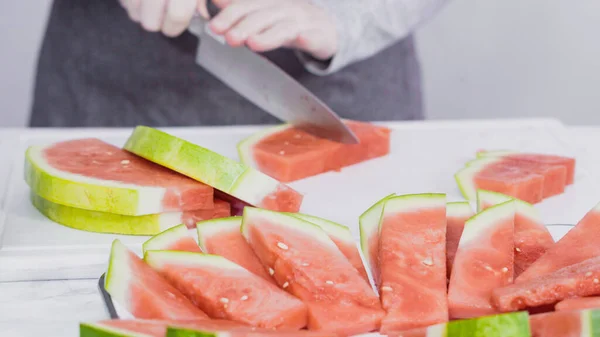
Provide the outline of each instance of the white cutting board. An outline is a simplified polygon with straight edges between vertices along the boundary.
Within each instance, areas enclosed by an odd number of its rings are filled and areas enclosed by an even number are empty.
[[[556,120],[506,120],[502,121],[403,122],[381,123],[393,129],[391,155],[344,169],[340,172],[331,172],[290,184],[305,195],[302,212],[324,217],[349,226],[358,239],[357,217],[378,199],[393,192],[401,194],[410,193],[439,192],[447,193],[449,200],[462,200],[452,175],[467,161],[473,159],[478,149],[511,149],[574,156],[578,155],[570,146],[564,126]],[[3,189],[1,184],[6,181],[4,204],[5,221],[0,216],[0,281],[55,279],[98,278],[105,270],[111,241],[117,238],[136,251],[140,251],[141,244],[148,237],[123,236],[84,232],[64,227],[44,218],[29,202],[28,188],[23,179],[24,152],[27,146],[83,137],[96,137],[122,147],[132,129],[123,129],[36,129],[22,130],[18,136],[0,131],[0,150],[14,155],[14,161],[7,180],[0,176],[0,193]],[[575,185],[568,188],[565,194],[549,199],[538,205],[546,223],[575,223],[600,200],[600,189],[596,188],[598,179],[578,165]],[[168,128],[164,130],[237,160],[236,143],[261,127],[207,127],[203,128]],[[5,167],[0,174],[7,174]]]

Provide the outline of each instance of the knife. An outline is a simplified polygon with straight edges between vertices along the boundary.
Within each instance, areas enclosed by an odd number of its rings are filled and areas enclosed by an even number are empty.
[[[342,143],[355,144],[360,141],[335,112],[294,79],[266,58],[253,52],[246,47],[231,47],[225,41],[224,37],[214,34],[208,26],[208,22],[201,17],[196,17],[188,30],[200,38],[196,61],[202,67],[255,105],[274,116],[283,121],[319,137]],[[215,6],[211,5],[208,10],[212,17],[217,11]]]

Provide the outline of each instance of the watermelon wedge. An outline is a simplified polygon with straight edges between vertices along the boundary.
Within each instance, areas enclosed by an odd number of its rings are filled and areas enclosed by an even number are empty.
[[[450,278],[452,267],[461,236],[464,228],[465,222],[470,218],[475,215],[469,203],[467,202],[449,202],[446,206],[446,220],[447,224],[446,235],[446,245],[447,267],[447,277]]]
[[[189,298],[200,308],[213,318],[228,319],[258,327],[267,328],[281,328],[300,329],[307,325],[307,309],[303,303],[271,283],[257,276],[245,269],[221,256],[177,251],[150,251],[145,254],[145,261]]]
[[[237,328],[224,330],[214,329],[189,328],[173,327],[169,327],[167,330],[166,337],[343,337],[333,333],[309,331],[305,330],[293,331],[270,330],[264,329],[257,329]]]
[[[171,285],[136,255],[130,251],[118,240],[113,240],[108,270],[106,274],[105,288],[111,296],[112,300],[121,305],[136,318],[145,319],[184,320],[204,319],[208,317],[204,312],[194,306],[184,295]]]
[[[167,329],[186,331],[210,330],[233,331],[256,331],[257,329],[241,323],[224,320],[205,319],[201,320],[152,320],[130,319],[113,319],[90,323],[80,323],[80,337],[87,337],[163,337],[167,335]]]
[[[379,252],[379,241],[380,223],[386,201],[396,194],[390,194],[377,202],[359,216],[360,241],[361,249],[365,258],[372,277],[378,289],[380,283],[380,275],[378,258]]]
[[[534,337],[597,337],[600,326],[600,311],[596,310],[582,310],[580,311],[573,311],[553,312],[534,315],[530,316],[531,336]]]
[[[531,172],[530,170],[520,168],[517,164],[511,165],[504,164],[501,158],[495,158],[491,157],[473,161],[454,175],[462,195],[468,200],[476,200],[476,189],[481,189],[499,192],[534,204],[540,202],[543,198],[544,176],[540,174]]]
[[[242,225],[242,233],[263,264],[273,272],[273,277],[282,288],[304,301],[308,305],[309,315],[308,328],[311,330],[335,332],[344,335],[349,335],[376,330],[379,326],[383,313],[379,300],[370,285],[366,283],[360,274],[341,252],[327,234],[319,226],[290,215],[256,208],[245,207]]]
[[[238,143],[238,152],[241,162],[283,182],[289,182],[313,176],[329,171],[339,170],[344,167],[386,155],[390,152],[390,129],[369,123],[345,120],[346,124],[355,134],[359,140],[360,144],[343,144],[315,136],[303,130],[287,125],[281,125],[266,129]]]
[[[126,142],[124,149],[144,158],[211,186],[244,202],[259,207],[281,211],[298,212],[302,201],[302,195],[286,185],[254,169],[197,145],[155,129],[143,126],[138,126]]]
[[[555,244],[549,247],[550,248],[514,281],[517,283],[524,282],[550,273],[564,267],[575,264],[596,256],[600,256],[600,225],[600,204],[598,204],[585,215],[574,228],[573,228]]]
[[[203,251],[209,254],[218,255],[222,256],[255,274],[272,283],[275,283],[274,279],[271,277],[241,233],[241,229],[242,217],[231,217],[226,218],[201,222],[197,225],[198,240],[199,244]]]
[[[589,297],[575,298],[567,299],[560,302],[555,305],[555,310],[558,311],[581,310],[584,309],[600,309],[600,296],[592,296],[594,297]]]
[[[526,153],[521,153],[514,151],[500,150],[498,151],[482,151],[477,154],[478,157],[500,157],[520,162],[530,162],[542,164],[563,166],[566,171],[566,183],[570,185],[574,183],[576,160],[573,158],[546,154]]]
[[[542,221],[538,211],[532,205],[521,200],[512,198],[506,195],[495,192],[481,190],[477,191],[478,210],[481,211],[495,205],[509,201],[514,200],[515,204],[514,234],[515,248],[514,268],[515,278],[521,274],[527,269],[549,249],[554,244],[554,240],[549,231],[545,226]]]
[[[444,194],[417,194],[391,197],[385,203],[380,225],[379,259],[381,276],[381,283],[379,290],[382,306],[387,312],[381,327],[381,332],[406,330],[440,323],[448,320],[446,261],[446,198]]]
[[[71,228],[92,232],[121,234],[132,235],[155,235],[167,229],[182,223],[191,224],[201,220],[210,219],[215,216],[228,215],[228,212],[222,211],[206,210],[175,212],[137,216],[122,215],[110,213],[93,211],[66,206],[51,202],[33,193],[30,196],[32,204],[42,214],[55,222]]]
[[[94,138],[67,141],[45,146],[33,146],[26,149],[25,180],[36,194],[54,203],[88,210],[135,216],[171,212],[213,208],[213,188],[203,184],[152,163],[105,142]]]
[[[169,250],[178,251],[201,252],[197,242],[189,235],[187,227],[182,224],[162,232],[146,241],[142,246],[144,254],[148,251],[153,250]]]
[[[450,318],[469,318],[494,314],[498,312],[492,305],[490,298],[493,290],[513,282],[514,246],[514,241],[513,237],[515,208],[514,201],[510,201],[488,208],[467,221],[456,254],[449,284],[448,295]]]
[[[312,223],[317,225],[323,229],[349,261],[356,268],[367,283],[370,283],[369,278],[367,273],[361,256],[355,241],[349,228],[345,226],[325,219],[310,215],[299,213],[288,213],[291,215]]]
[[[552,273],[537,277],[525,282],[518,283],[495,289],[492,293],[492,302],[497,309],[503,312],[519,310],[531,307],[553,304],[568,298],[600,295],[600,256],[598,256],[579,263],[560,269]]]

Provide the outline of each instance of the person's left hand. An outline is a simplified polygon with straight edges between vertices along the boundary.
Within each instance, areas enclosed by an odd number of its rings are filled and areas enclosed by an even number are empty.
[[[227,42],[233,46],[245,45],[254,51],[261,52],[272,50],[281,47],[291,47],[308,53],[316,58],[324,60],[332,57],[337,51],[337,33],[334,21],[325,11],[306,0],[213,0],[214,4],[222,10],[210,21],[210,27],[213,32],[225,36]]]

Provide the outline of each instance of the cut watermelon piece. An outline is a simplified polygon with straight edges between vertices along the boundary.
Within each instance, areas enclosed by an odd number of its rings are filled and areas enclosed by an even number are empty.
[[[531,336],[534,337],[596,337],[600,326],[600,311],[596,310],[582,310],[580,311],[575,311],[553,312],[534,315],[530,316]]]
[[[159,166],[98,139],[82,139],[62,142],[46,146],[33,146],[26,149],[25,180],[35,193],[52,202],[77,208],[126,215],[144,215],[186,210],[209,209],[213,207],[213,188]]]
[[[145,319],[184,320],[204,319],[208,317],[204,312],[197,308],[180,292],[172,286],[155,271],[147,265],[135,254],[127,249],[119,240],[114,240],[112,246],[109,265],[105,281],[105,288],[111,296],[112,300],[119,304],[136,318]]]
[[[528,281],[495,289],[492,294],[492,301],[497,309],[504,312],[519,310],[531,307],[536,307],[544,305],[553,304],[568,298],[600,295],[600,256],[598,256],[584,261],[558,270],[552,273],[537,277]]]
[[[555,311],[565,311],[576,310],[600,308],[600,299],[599,295],[594,297],[590,297],[576,298],[567,299],[560,302],[555,305]]]
[[[197,226],[198,240],[199,244],[203,251],[209,254],[218,255],[222,256],[255,274],[272,283],[275,283],[274,279],[271,277],[241,233],[241,227],[242,217],[231,217],[222,219],[200,222]]]
[[[168,334],[167,329],[186,331],[185,330],[191,331],[206,330],[236,331],[245,332],[259,330],[244,324],[226,320],[212,320],[214,319],[173,321],[169,320],[152,320],[130,319],[115,319],[111,320],[106,320],[93,323],[84,323],[80,324],[80,337],[87,337],[163,337]]]
[[[524,282],[550,273],[564,267],[575,264],[596,256],[600,256],[600,225],[600,204],[598,204],[583,217],[580,222],[555,244],[550,247],[544,254],[515,280],[516,283]]]
[[[390,152],[390,129],[369,123],[345,120],[346,125],[352,130],[359,140],[360,144],[343,144],[312,135],[303,130],[287,125],[282,125],[266,129],[238,143],[238,151],[241,162],[283,182],[289,182],[317,175],[329,171],[340,170],[341,168],[386,155]]]
[[[150,127],[138,126],[126,142],[124,149],[151,161],[211,186],[240,200],[255,206],[280,211],[295,212],[299,211],[303,196],[288,186],[254,169],[202,147]]]
[[[448,295],[450,318],[470,318],[498,313],[492,306],[490,296],[493,290],[513,282],[514,246],[514,220],[515,208],[514,201],[510,201],[489,208],[469,219],[465,225],[455,258],[450,280]]]
[[[447,224],[446,237],[447,272],[448,279],[450,278],[452,267],[461,236],[464,228],[465,222],[470,218],[475,215],[469,203],[467,202],[451,202],[446,204],[446,220]]]
[[[478,210],[481,211],[495,205],[509,201],[514,200],[515,204],[514,236],[515,248],[514,268],[515,278],[521,274],[527,269],[547,251],[550,247],[554,245],[554,239],[542,221],[538,211],[530,204],[518,199],[514,199],[506,195],[495,192],[481,190],[477,190]]]
[[[574,183],[576,159],[562,156],[531,153],[521,153],[514,151],[501,150],[499,151],[482,151],[477,154],[478,157],[501,157],[521,162],[530,162],[549,165],[557,165],[565,167],[566,171],[566,183],[570,185]]]
[[[536,203],[543,200],[544,176],[526,169],[522,169],[516,164],[507,164],[503,163],[501,158],[485,158],[470,162],[468,165],[455,174],[455,178],[463,196],[468,200],[476,200],[476,189],[481,189],[499,192],[531,203]]]
[[[273,271],[273,276],[280,286],[306,303],[309,310],[308,328],[312,330],[333,332],[348,335],[376,330],[379,326],[383,313],[379,300],[372,288],[361,276],[326,233],[319,226],[290,215],[256,208],[245,207],[242,225],[242,233],[264,265]]]
[[[183,212],[182,217],[182,223],[186,225],[188,229],[195,229],[198,222],[207,220],[223,218],[230,217],[232,214],[232,207],[229,202],[220,199],[214,198],[214,208],[209,210],[205,210],[187,211]]]
[[[343,337],[333,333],[309,331],[305,330],[295,331],[269,330],[265,329],[255,329],[239,328],[223,330],[214,329],[188,328],[168,327],[166,337]]]
[[[148,240],[142,245],[144,253],[151,250],[169,250],[178,251],[201,252],[197,242],[189,235],[187,227],[182,224],[164,231]]]
[[[172,251],[148,251],[145,256],[145,261],[188,297],[200,308],[213,318],[228,319],[263,328],[281,328],[300,329],[307,325],[307,310],[304,304],[275,285],[266,281],[238,265],[221,256],[195,253]]]
[[[390,194],[373,205],[359,217],[360,235],[360,241],[361,249],[366,260],[372,277],[378,289],[380,283],[380,276],[378,256],[379,252],[379,244],[380,224],[384,206],[386,201],[396,194]]]
[[[323,229],[333,241],[341,252],[345,255],[352,265],[356,268],[367,283],[370,283],[369,278],[367,273],[361,256],[355,241],[349,228],[346,226],[318,217],[300,213],[290,213],[288,214],[317,225]]]
[[[189,222],[193,217],[194,221],[201,220],[205,217],[207,210],[176,212],[137,216],[131,216],[102,212],[93,211],[66,206],[51,202],[33,193],[30,196],[32,204],[42,214],[55,222],[71,228],[93,232],[122,234],[131,235],[155,235],[167,229],[182,223]],[[215,215],[213,211],[209,210],[210,215]]]
[[[444,194],[418,194],[392,197],[385,202],[380,228],[379,258],[381,277],[381,285],[379,289],[382,307],[388,312],[381,325],[381,332],[406,330],[440,323],[448,320],[446,261],[446,198]]]

